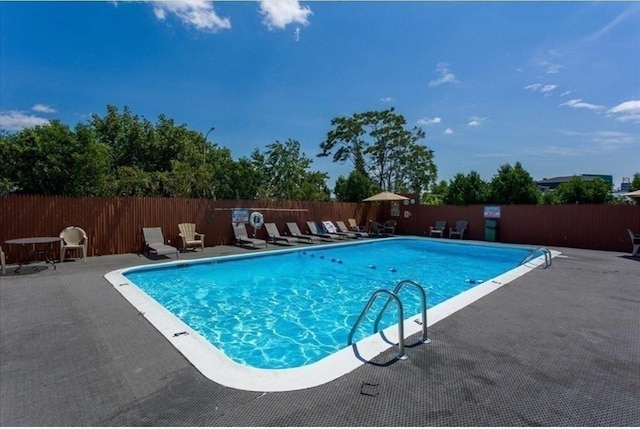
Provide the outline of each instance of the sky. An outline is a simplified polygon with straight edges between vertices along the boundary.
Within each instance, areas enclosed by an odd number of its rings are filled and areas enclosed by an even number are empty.
[[[407,128],[420,127],[427,133],[421,143],[433,150],[439,181],[475,171],[489,181],[502,165],[520,162],[535,180],[577,174],[612,174],[615,187],[640,170],[640,2],[561,2],[353,1],[299,2],[294,0],[232,1],[175,0],[171,1],[0,2],[0,129],[11,132],[57,119],[70,126],[87,122],[93,113],[104,116],[109,104],[130,111],[155,123],[160,114],[207,135],[210,142],[229,149],[236,160],[277,141],[296,140],[313,163],[310,169],[328,173],[331,188],[339,175],[347,176],[354,166],[316,157],[334,118],[392,107],[407,120]]]

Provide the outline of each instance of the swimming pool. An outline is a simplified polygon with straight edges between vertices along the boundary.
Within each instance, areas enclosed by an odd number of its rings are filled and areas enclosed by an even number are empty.
[[[392,289],[401,280],[408,279],[421,283],[428,295],[428,324],[432,324],[438,306],[483,285],[490,289],[504,283],[496,278],[525,268],[517,265],[533,248],[502,246],[480,246],[467,243],[417,238],[393,238],[280,250],[266,253],[181,262],[119,270],[106,276],[119,276],[113,284],[130,301],[196,366],[189,354],[209,367],[222,361],[237,372],[251,375],[243,382],[233,381],[231,386],[251,390],[292,390],[271,386],[261,386],[259,380],[274,375],[318,371],[318,367],[338,367],[339,357],[354,352],[347,344],[348,334],[371,294],[380,289]],[[390,347],[389,343],[378,344],[380,335],[372,335],[372,321],[386,300],[380,298],[369,313],[368,320],[355,335],[359,354],[370,347],[372,354]],[[405,337],[419,331],[420,325],[412,321],[420,311],[420,300],[413,290],[402,291],[401,299],[405,308]],[[397,307],[392,304],[382,321],[385,337],[394,337],[393,326],[398,324]],[[220,379],[209,377],[225,385]]]

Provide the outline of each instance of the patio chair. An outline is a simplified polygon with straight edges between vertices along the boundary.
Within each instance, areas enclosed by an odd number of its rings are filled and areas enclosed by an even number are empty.
[[[235,241],[235,245],[242,247],[250,246],[256,249],[258,245],[263,245],[267,248],[267,241],[262,239],[252,238],[249,237],[244,223],[236,223],[232,222],[232,226],[234,231]]]
[[[306,242],[310,244],[317,243],[321,241],[319,238],[308,235],[303,234],[300,230],[296,222],[287,222],[287,227],[292,237],[295,237],[298,241],[302,242]]]
[[[275,223],[264,223],[264,224],[268,238],[275,244],[276,244],[280,241],[284,242],[288,245],[290,245],[289,238],[281,235]]]
[[[362,225],[358,225],[355,219],[354,218],[350,218],[349,220],[348,218],[349,225],[352,231],[361,232],[366,232],[367,229],[366,226]]]
[[[370,236],[374,236],[378,237],[384,234],[384,225],[376,221],[369,220],[369,224],[368,235]]]
[[[627,229],[632,245],[632,253],[631,251],[632,256],[640,256],[640,234],[635,234],[629,229]]]
[[[397,221],[392,219],[390,219],[385,222],[383,226],[383,232],[386,234],[394,235],[395,233],[395,229],[397,225]]]
[[[446,229],[447,222],[445,221],[436,221],[434,225],[430,227],[429,237],[440,237],[442,238],[444,233]]]
[[[346,225],[343,221],[336,221],[336,225],[339,231],[343,233],[349,234],[349,238],[361,238],[368,237],[368,234],[365,232],[361,232],[357,231],[353,232],[348,229]]]
[[[319,237],[323,240],[326,241],[333,241],[333,236],[329,234],[321,232],[314,221],[307,221],[307,225],[309,229],[309,233],[314,236]]]
[[[182,249],[184,252],[188,248],[201,248],[202,251],[204,251],[204,234],[198,233],[196,231],[196,223],[182,223],[177,225],[180,231],[179,235],[182,239]]]
[[[340,231],[333,223],[332,221],[322,221],[323,229],[325,233],[337,238],[341,239],[358,238],[355,234]]]
[[[179,252],[177,248],[165,243],[165,241],[161,227],[143,227],[144,248],[148,256],[152,253],[158,256],[165,255],[175,254],[177,259],[179,256]],[[166,242],[170,244],[170,241]]]
[[[87,247],[88,238],[86,232],[80,227],[71,226],[62,230],[59,236],[62,240],[60,243],[60,262],[63,262],[65,258],[65,253],[67,249],[80,249],[82,252],[82,261],[86,261]]]
[[[4,276],[6,273],[6,261],[4,251],[3,253],[1,246],[0,249],[0,266],[1,272]]]
[[[459,220],[456,222],[456,226],[449,229],[449,238],[454,238],[456,235],[459,239],[463,239],[464,232],[466,231],[468,224],[469,223],[465,220]]]

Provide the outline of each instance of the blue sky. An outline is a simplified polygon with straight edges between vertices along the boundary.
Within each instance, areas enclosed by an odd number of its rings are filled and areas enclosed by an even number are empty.
[[[423,143],[434,150],[439,180],[475,170],[488,181],[503,164],[520,161],[535,179],[585,173],[613,175],[615,185],[640,170],[640,2],[299,2],[291,0],[229,2],[177,1],[155,2],[0,2],[0,128],[11,131],[57,119],[71,126],[88,120],[92,113],[105,114],[107,104],[123,107],[154,122],[161,113],[204,134],[214,125],[209,140],[229,149],[236,160],[277,140],[297,139],[313,162],[312,169],[328,172],[331,187],[338,176],[348,174],[353,166],[315,157],[334,117],[393,107],[406,118],[409,127],[419,126],[427,132]]]

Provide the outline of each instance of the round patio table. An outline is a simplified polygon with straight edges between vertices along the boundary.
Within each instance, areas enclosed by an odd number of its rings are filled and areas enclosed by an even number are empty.
[[[50,251],[54,243],[58,243],[62,241],[62,237],[31,237],[27,238],[21,238],[8,240],[4,243],[11,245],[20,245],[24,250],[24,257],[14,272],[18,275],[23,265],[28,264],[30,259],[35,255],[41,254],[44,255],[46,263],[51,263],[55,270],[56,268],[54,260],[49,257]],[[31,248],[27,247],[31,244]]]

